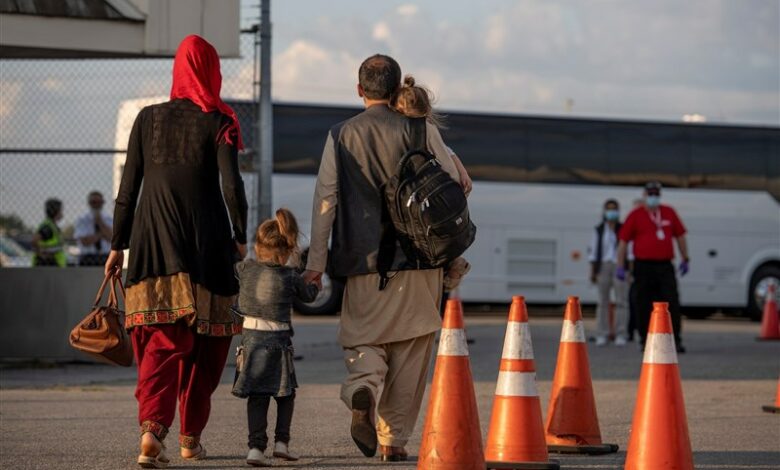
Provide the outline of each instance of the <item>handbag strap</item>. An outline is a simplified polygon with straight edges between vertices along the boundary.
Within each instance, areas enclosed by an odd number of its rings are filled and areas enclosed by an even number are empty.
[[[118,300],[116,292],[117,283],[119,286],[119,290],[122,296],[122,299],[125,300],[125,290],[121,278],[121,268],[117,268],[107,273],[97,293],[93,306],[97,307],[101,301],[101,300],[110,279],[111,285],[109,292],[108,307],[118,307]]]
[[[116,294],[117,284],[123,301],[125,301],[126,295],[125,291],[121,277],[121,268],[117,268],[114,272],[112,278],[112,284],[109,301],[111,306],[118,307],[118,298]]]
[[[105,290],[108,284],[109,280],[111,280],[114,275],[114,271],[110,271],[112,272],[107,273],[98,291],[95,299],[93,303],[93,307],[97,307],[101,301]]]

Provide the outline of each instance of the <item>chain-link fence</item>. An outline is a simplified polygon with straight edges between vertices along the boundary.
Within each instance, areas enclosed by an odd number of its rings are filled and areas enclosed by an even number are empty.
[[[110,217],[113,212],[113,200],[119,183],[129,132],[138,111],[146,105],[167,100],[171,84],[172,59],[98,59],[94,60],[0,60],[0,225],[0,266],[30,265],[32,258],[31,241],[45,217],[44,201],[54,198],[63,202],[63,217],[58,223],[66,242],[69,264],[78,263],[80,248],[74,236],[79,219],[89,215],[88,196],[92,191],[101,191],[106,202],[102,212]],[[251,148],[254,136],[257,64],[254,32],[241,32],[241,58],[222,59],[222,97],[234,106],[241,122],[246,147]],[[254,173],[244,173],[251,214],[255,208]]]

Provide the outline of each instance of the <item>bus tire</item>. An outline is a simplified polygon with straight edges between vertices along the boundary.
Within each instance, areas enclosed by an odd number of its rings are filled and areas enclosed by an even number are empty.
[[[780,264],[764,264],[757,269],[751,278],[748,294],[748,305],[746,314],[752,321],[761,321],[763,313],[763,306],[764,300],[762,296],[765,295],[767,283],[773,280],[780,287],[777,283],[780,282]]]

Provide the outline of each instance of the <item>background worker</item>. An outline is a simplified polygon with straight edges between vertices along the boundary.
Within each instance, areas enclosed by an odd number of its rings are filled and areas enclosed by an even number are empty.
[[[619,233],[618,262],[616,277],[621,280],[626,279],[627,244],[633,241],[635,259],[633,273],[636,293],[639,335],[642,349],[644,348],[653,302],[668,302],[672,320],[676,347],[678,352],[685,353],[681,340],[681,326],[680,307],[674,266],[672,262],[674,258],[674,249],[672,240],[676,239],[682,260],[679,266],[680,276],[686,275],[689,269],[689,258],[685,235],[686,230],[675,210],[671,207],[660,203],[661,195],[661,183],[652,181],[645,186],[645,206],[634,209],[629,215]]]
[[[597,325],[596,346],[606,346],[610,332],[609,310],[611,299],[610,295],[614,290],[615,306],[615,346],[625,346],[628,334],[627,330],[628,314],[627,283],[625,279],[618,279],[615,274],[617,262],[618,234],[621,228],[619,206],[618,202],[614,199],[608,199],[603,206],[602,222],[595,227],[589,251],[589,258],[591,266],[590,281],[598,286],[599,298],[596,313]]]
[[[33,238],[32,243],[35,254],[33,258],[33,266],[44,266],[65,267],[67,264],[67,258],[64,249],[64,242],[62,234],[57,222],[63,218],[63,203],[58,199],[52,198],[45,201],[45,210],[46,218],[39,226]]]
[[[98,191],[91,191],[88,196],[87,201],[90,210],[77,219],[75,226],[74,236],[78,241],[80,251],[79,266],[104,266],[110,252],[113,233],[113,224],[111,216],[103,212],[105,201],[102,194]]]

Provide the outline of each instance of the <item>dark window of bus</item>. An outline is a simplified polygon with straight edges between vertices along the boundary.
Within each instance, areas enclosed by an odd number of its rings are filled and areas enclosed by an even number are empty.
[[[464,114],[446,116],[445,127],[441,132],[445,143],[451,147],[461,160],[472,178],[477,179],[497,181],[527,181],[526,142],[523,120],[513,117]]]
[[[554,120],[537,119],[529,120],[527,125],[528,151],[528,181],[571,183],[603,184],[608,182],[607,169],[607,127],[603,123],[571,120]]]
[[[660,181],[664,185],[670,187],[686,187],[689,167],[690,146],[688,128],[677,125],[631,123],[615,123],[610,126],[608,147],[610,180],[612,184],[623,185],[641,185],[651,180]]]
[[[769,139],[768,169],[767,186],[770,193],[779,203],[780,201],[780,131],[775,129]]]
[[[691,168],[689,182],[690,187],[698,187],[720,189],[737,189],[766,190],[767,181],[769,145],[768,134],[763,130],[719,127],[705,128],[691,128]]]
[[[274,105],[274,171],[280,173],[314,174],[318,171],[324,145],[327,139],[329,129],[338,123],[358,114],[361,110],[357,108],[343,108],[293,105]]]

